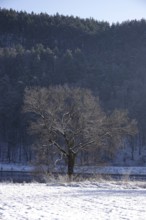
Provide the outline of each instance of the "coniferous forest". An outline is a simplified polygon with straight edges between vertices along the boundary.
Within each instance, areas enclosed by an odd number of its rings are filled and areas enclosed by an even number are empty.
[[[96,97],[98,96],[102,107],[107,114],[116,109],[127,109],[131,118],[137,119],[139,132],[136,137],[129,142],[125,144],[125,152],[123,148],[123,162],[127,160],[135,160],[135,151],[139,156],[140,160],[136,161],[138,165],[142,165],[146,163],[146,155],[145,151],[146,141],[146,46],[146,20],[142,20],[138,21],[134,20],[110,25],[108,22],[99,22],[93,19],[82,19],[78,17],[66,16],[57,14],[53,16],[46,14],[37,14],[1,9],[0,12],[0,105],[0,161],[17,162],[28,162],[32,160],[33,156],[31,145],[33,144],[33,137],[28,135],[27,131],[28,125],[28,115],[23,113],[23,101],[25,88],[35,86],[46,87],[56,85],[63,85],[65,84],[90,89]],[[88,157],[85,152],[84,158]]]

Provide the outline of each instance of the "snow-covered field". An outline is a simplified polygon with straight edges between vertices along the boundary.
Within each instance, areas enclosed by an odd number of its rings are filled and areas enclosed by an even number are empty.
[[[26,184],[0,183],[0,219],[3,220],[121,220],[146,220],[146,182],[124,182],[122,181],[118,182],[101,180],[99,181],[90,181],[67,183],[56,183],[44,184],[34,183]]]

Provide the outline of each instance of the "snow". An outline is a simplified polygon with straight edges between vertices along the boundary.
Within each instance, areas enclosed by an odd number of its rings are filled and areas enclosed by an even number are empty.
[[[74,171],[77,175],[78,173],[95,174],[112,174],[129,175],[146,175],[146,167],[140,167],[132,166],[134,167],[114,166],[75,166]],[[8,163],[9,164],[4,163],[0,163],[0,171],[6,171],[27,172],[31,172],[35,171],[35,167],[31,165],[14,164]],[[54,169],[49,169],[52,170],[54,172],[59,172],[57,171],[63,172],[67,172],[66,167],[62,166],[59,167],[54,167]],[[43,171],[45,168],[46,167],[42,167]]]
[[[80,173],[98,174],[106,174],[110,175],[111,174],[128,175],[146,175],[146,167],[127,167],[121,166],[123,167],[115,166],[82,166],[78,167],[75,167],[75,173],[81,172]]]
[[[93,181],[74,182],[70,183],[66,182],[59,183],[61,182],[55,183],[51,182],[47,184],[34,183],[26,184],[0,183],[0,220],[67,220],[115,220],[146,220],[146,182],[111,181],[99,180]]]
[[[30,172],[34,170],[34,167],[33,166],[24,164],[23,166],[23,164],[19,164],[7,163],[0,163],[0,171],[13,171],[17,172],[15,171],[22,172]]]

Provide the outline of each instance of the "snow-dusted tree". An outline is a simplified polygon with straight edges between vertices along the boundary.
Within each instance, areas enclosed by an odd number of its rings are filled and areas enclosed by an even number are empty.
[[[125,135],[134,135],[136,132],[136,123],[134,120],[130,120],[127,115],[127,112],[123,111],[116,111],[108,116],[104,112],[101,108],[99,102],[98,98],[94,97],[90,91],[86,89],[69,87],[67,86],[55,86],[57,87],[41,88],[36,88],[26,89],[25,93],[24,106],[24,112],[32,112],[35,117],[31,123],[30,129],[32,133],[35,133],[38,138],[39,143],[39,147],[36,147],[42,161],[46,161],[48,156],[47,151],[50,149],[55,148],[66,158],[68,166],[68,174],[70,177],[73,173],[74,166],[76,157],[79,151],[86,150],[101,148],[108,148],[106,147],[114,148],[115,144],[114,143],[120,142]]]

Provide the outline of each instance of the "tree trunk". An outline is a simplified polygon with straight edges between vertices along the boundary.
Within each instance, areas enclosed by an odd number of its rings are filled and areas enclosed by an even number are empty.
[[[69,150],[67,158],[68,159],[67,163],[68,161],[68,174],[70,181],[71,179],[71,178],[74,172],[74,167],[76,154],[70,150]]]

